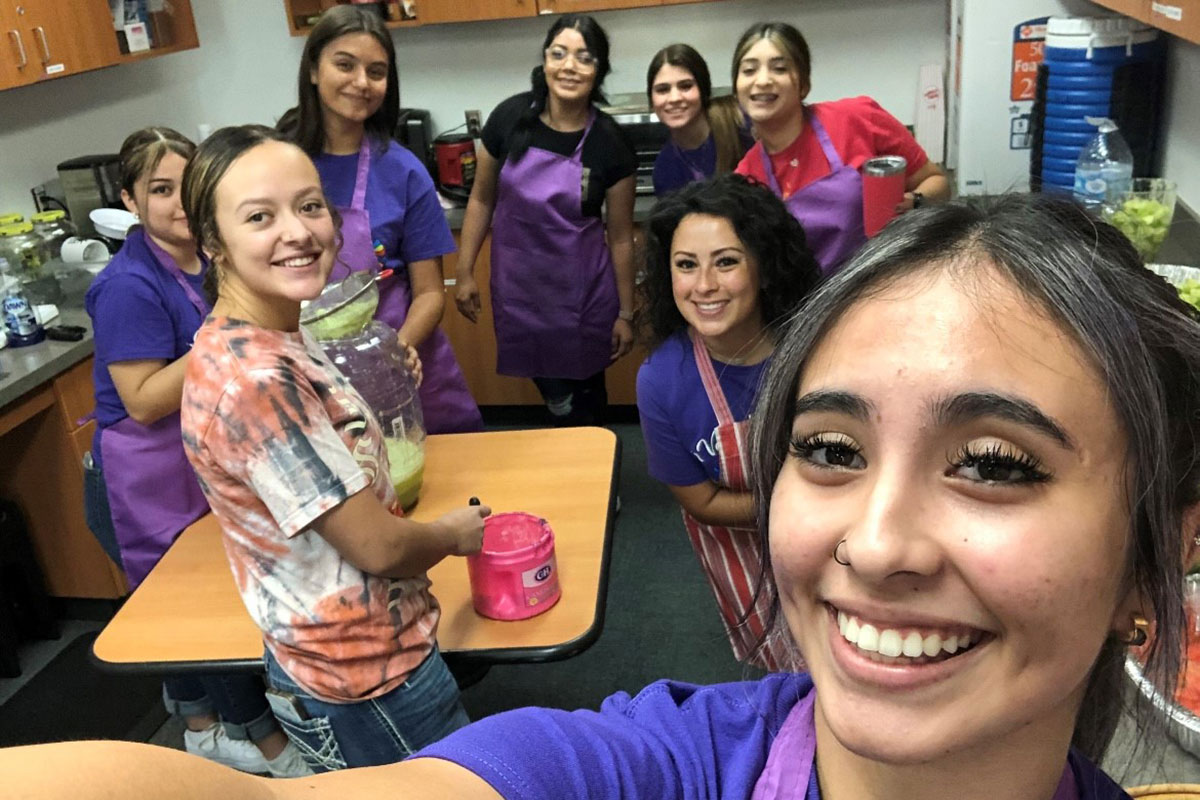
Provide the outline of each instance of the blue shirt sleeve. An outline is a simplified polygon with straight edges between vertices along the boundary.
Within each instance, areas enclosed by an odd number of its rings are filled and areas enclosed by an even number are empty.
[[[409,169],[407,180],[408,205],[405,217],[401,256],[406,264],[441,256],[455,251],[454,239],[437,196],[436,190],[431,179],[425,169]]]
[[[663,373],[672,366],[679,367],[675,359],[667,358],[667,351],[671,345],[667,343],[655,351],[639,369],[637,377],[637,405],[646,448],[648,471],[655,479],[672,486],[692,486],[713,479],[702,463],[690,454],[689,445],[680,438],[680,431],[676,425],[678,409],[673,410],[670,395],[684,389]]]
[[[691,800],[720,797],[749,797],[766,761],[770,745],[791,708],[812,688],[807,675],[775,674],[756,682],[699,687],[666,681],[655,682],[633,698],[622,692],[606,699],[598,712],[527,708],[495,715],[463,728],[416,755],[450,760],[482,777],[507,800],[543,800],[547,798],[645,798]]]
[[[96,358],[106,364],[143,359],[158,359],[173,360],[176,356],[176,338],[175,325],[162,295],[149,283],[134,275],[120,274],[106,279],[95,296],[91,308],[95,333],[95,348]]]

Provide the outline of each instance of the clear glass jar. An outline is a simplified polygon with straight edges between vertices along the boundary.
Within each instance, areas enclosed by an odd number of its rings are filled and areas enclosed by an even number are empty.
[[[414,377],[405,365],[405,351],[400,347],[395,330],[380,321],[370,321],[359,333],[346,338],[320,341],[321,346],[334,364],[350,382],[376,414],[383,430],[388,457],[390,476],[401,506],[407,511],[417,502],[423,478],[425,429],[422,410]]]
[[[0,228],[0,255],[5,258],[20,281],[25,295],[31,303],[59,303],[62,299],[62,293],[57,281],[49,268],[50,257],[44,240],[33,232],[33,223],[21,222]]]
[[[67,239],[76,235],[76,229],[62,210],[49,210],[32,215],[31,219],[35,233],[41,237],[46,244],[50,258],[61,259],[62,244]]]

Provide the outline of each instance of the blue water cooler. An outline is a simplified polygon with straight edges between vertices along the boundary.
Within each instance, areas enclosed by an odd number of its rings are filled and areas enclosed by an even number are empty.
[[[1151,176],[1156,160],[1165,64],[1165,43],[1157,31],[1127,17],[1052,17],[1048,20],[1043,63],[1039,68],[1037,90],[1031,121],[1031,187],[1036,191],[1072,194],[1075,168],[1080,151],[1098,130],[1086,117],[1108,117],[1115,121],[1134,154],[1134,176]]]

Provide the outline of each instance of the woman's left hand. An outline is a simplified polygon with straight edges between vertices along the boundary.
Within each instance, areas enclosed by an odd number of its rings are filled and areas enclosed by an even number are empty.
[[[614,323],[612,331],[612,347],[611,362],[614,362],[628,353],[632,348],[634,335],[631,324],[626,320],[618,318]]]
[[[405,365],[408,370],[413,376],[417,387],[421,386],[423,379],[423,372],[422,363],[417,350],[402,339],[398,339],[399,344],[405,351]]]

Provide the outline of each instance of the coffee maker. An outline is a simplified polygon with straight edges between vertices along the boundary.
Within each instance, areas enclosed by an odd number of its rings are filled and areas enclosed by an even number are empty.
[[[65,198],[68,213],[81,238],[95,237],[96,232],[89,215],[92,210],[99,208],[124,208],[120,194],[120,163],[118,154],[103,154],[77,157],[58,164],[57,169]]]
[[[397,125],[393,135],[395,139],[416,155],[436,183],[437,179],[436,163],[433,159],[433,128],[431,114],[427,109],[401,108]]]

